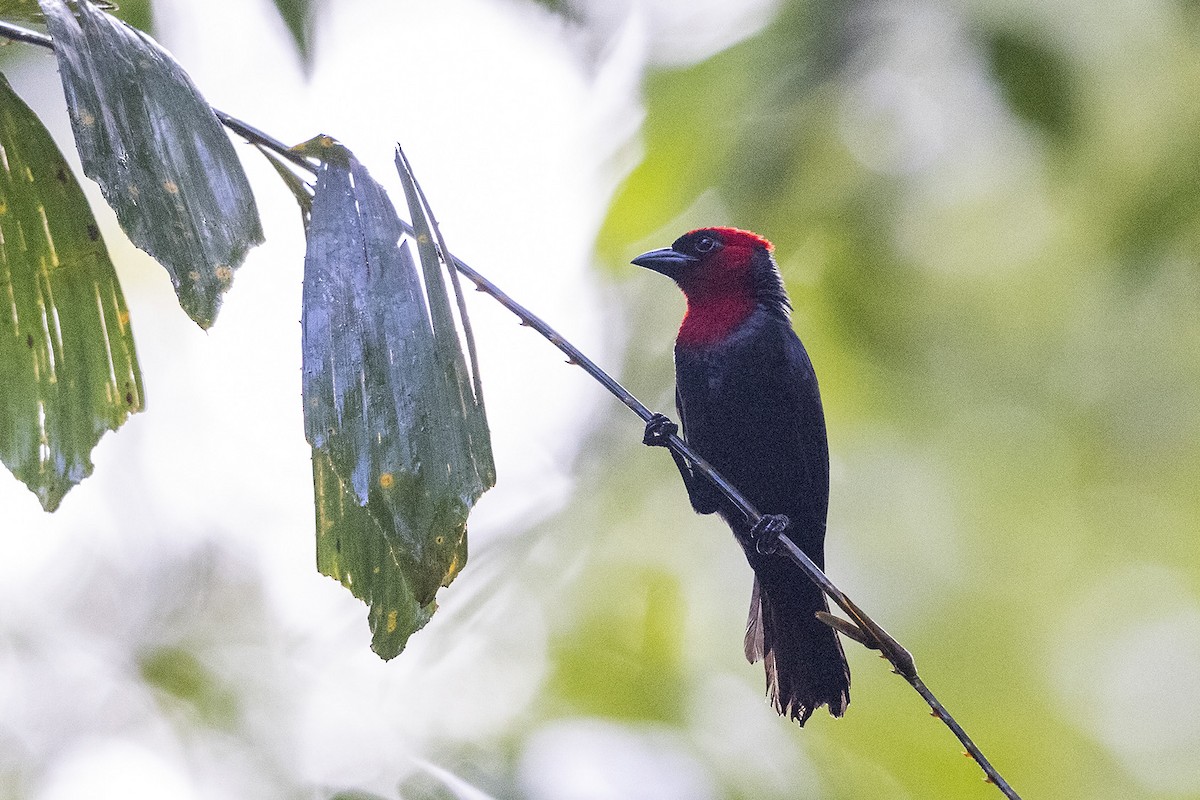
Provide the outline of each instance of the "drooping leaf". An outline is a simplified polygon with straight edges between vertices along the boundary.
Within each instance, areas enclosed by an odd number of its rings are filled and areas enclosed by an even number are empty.
[[[493,481],[490,444],[480,433],[474,394],[453,365],[458,333],[442,316],[450,310],[442,283],[423,283],[406,244],[398,244],[404,231],[386,194],[353,155],[328,137],[317,137],[300,151],[322,156],[308,232],[302,322],[306,436],[313,448],[318,540],[318,569],[337,579],[369,605],[374,651],[384,658],[394,657],[434,613],[436,591],[454,578],[466,561],[466,519],[470,506]]]
[[[277,10],[292,36],[302,60],[307,67],[311,61],[311,0],[274,0]]]
[[[400,557],[387,530],[388,521],[379,519],[367,508],[360,504],[356,495],[334,467],[331,453],[315,446],[312,450],[317,534],[317,566],[321,573],[337,580],[368,605],[368,621],[372,634],[372,649],[386,660],[402,652],[409,636],[424,627],[437,608],[434,599],[422,600],[431,594],[423,591],[420,599],[410,577],[414,569],[411,561]],[[462,566],[459,562],[446,579],[447,584]],[[462,558],[465,562],[465,545]]]
[[[212,325],[223,295],[249,249],[263,240],[262,229],[249,185],[229,138],[188,76],[166,51],[144,34],[99,11],[88,0],[72,0],[80,15],[76,18],[63,0],[40,0],[55,47],[76,141],[85,173],[97,181],[131,240],[163,264],[169,273],[182,307],[202,328]]]
[[[457,271],[442,262],[442,254],[450,253],[421,189],[402,150],[396,147],[396,164],[412,219],[423,274],[432,313],[434,331],[440,333],[437,343],[439,370],[449,379],[452,374],[450,390],[464,410],[468,437],[462,442],[464,449],[458,460],[465,463],[473,458],[475,453],[486,453],[487,458],[477,463],[477,473],[486,488],[494,484],[495,476],[489,446],[485,451],[473,441],[485,446],[490,442],[474,340]],[[457,337],[450,335],[455,326],[442,275],[443,268],[448,268],[471,364],[469,375]]]
[[[44,508],[53,512],[69,489],[93,471],[89,454],[105,431],[114,430],[143,406],[142,385],[125,302],[106,248],[81,188],[45,128],[0,74],[0,402],[0,460],[38,496]]]

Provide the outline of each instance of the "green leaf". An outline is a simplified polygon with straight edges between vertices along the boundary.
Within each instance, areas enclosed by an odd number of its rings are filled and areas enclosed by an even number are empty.
[[[487,457],[477,464],[477,476],[487,488],[494,484],[495,477],[475,344],[457,271],[443,263],[441,254],[450,252],[421,189],[402,150],[397,146],[395,159],[410,211],[435,332],[439,333],[436,349],[440,373],[450,382],[446,390],[463,409],[467,435],[457,461],[464,464],[478,453]],[[450,276],[471,362],[471,370],[469,375],[459,343],[442,275],[445,267]]]
[[[118,3],[97,3],[93,1],[93,5],[106,10],[129,25],[142,31],[151,31],[153,24],[153,11],[152,0],[122,0]]]
[[[44,16],[38,5],[38,0],[0,0],[0,19],[15,20],[34,20],[41,21]],[[99,7],[107,9],[115,8],[114,4],[105,2],[95,4]],[[135,5],[141,6],[146,5],[145,0],[135,0]]]
[[[292,36],[302,60],[306,67],[311,64],[311,0],[275,0],[275,5],[280,16],[288,28]]]
[[[131,241],[161,262],[169,273],[183,308],[202,328],[212,325],[223,295],[249,249],[264,239],[250,186],[230,141],[208,105],[178,63],[148,36],[103,13],[86,0],[77,1],[78,20],[62,0],[39,0],[55,45],[74,132],[85,174],[97,181]]]
[[[89,454],[105,431],[114,430],[143,406],[142,384],[124,298],[95,220],[80,188],[46,129],[0,74],[0,376],[0,460],[38,496],[44,508],[53,512],[69,489],[93,471]]]
[[[322,155],[308,233],[303,300],[303,392],[307,438],[313,449],[318,568],[344,585],[368,604],[374,651],[386,660],[400,653],[411,634],[423,626],[434,612],[436,591],[457,576],[467,558],[466,519],[470,506],[494,480],[490,446],[472,388],[457,368],[462,358],[447,299],[441,280],[423,282],[406,244],[398,244],[404,231],[386,194],[351,153],[327,137],[318,137],[297,150]]]
[[[312,451],[317,532],[317,566],[321,573],[337,580],[368,605],[368,623],[372,633],[372,650],[387,660],[402,652],[409,636],[424,627],[436,609],[436,603],[428,590],[420,596],[410,577],[416,567],[397,552],[387,529],[389,523],[376,517],[371,511],[359,504],[358,497],[334,467],[332,455],[325,449],[314,447]],[[449,582],[461,567],[461,562],[446,570],[445,583]],[[462,560],[466,558],[464,538]]]
[[[228,728],[236,722],[238,710],[238,700],[236,692],[190,651],[177,645],[163,645],[142,653],[138,660],[138,668],[144,681],[159,692],[163,700],[170,701],[170,705],[190,712],[197,719],[217,727]]]
[[[1017,116],[1031,123],[1060,141],[1072,135],[1076,128],[1077,93],[1072,74],[1064,57],[1038,40],[1036,35],[1022,35],[1009,31],[998,31],[989,36],[986,43],[991,70],[1001,89],[1007,104]]]
[[[41,13],[35,0],[0,0],[0,18],[6,19],[29,20],[40,18]]]

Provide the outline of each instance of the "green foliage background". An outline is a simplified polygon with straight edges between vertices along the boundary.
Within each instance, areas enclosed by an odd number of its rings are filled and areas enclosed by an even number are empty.
[[[913,652],[923,675],[1024,797],[1063,800],[1200,798],[1200,458],[1200,12],[1185,1],[1100,6],[1067,2],[821,3],[779,2],[761,32],[698,61],[653,65],[645,80],[644,153],[618,191],[597,238],[597,260],[629,330],[622,380],[654,407],[670,406],[671,335],[682,307],[673,287],[627,266],[628,257],[702,224],[737,224],[772,238],[796,308],[794,319],[820,374],[832,443],[833,485],[828,558],[830,575]],[[596,424],[577,464],[578,488],[562,512],[481,551],[447,595],[459,597],[379,679],[380,706],[319,714],[320,725],[377,731],[383,774],[368,787],[309,781],[294,754],[296,644],[277,631],[253,574],[207,551],[164,564],[115,564],[107,577],[144,616],[114,637],[161,708],[171,743],[198,761],[214,741],[237,753],[259,796],[453,798],[468,784],[495,797],[622,797],[604,783],[630,773],[647,797],[998,798],[916,696],[872,654],[851,646],[852,704],[845,720],[816,716],[803,731],[777,720],[761,698],[761,671],[742,662],[740,642],[751,576],[721,524],[693,516],[667,457],[641,448],[638,421],[615,403]],[[0,720],[0,797],[24,797],[46,764]],[[421,683],[449,666],[458,651],[472,657],[440,710],[387,704],[397,681]],[[589,3],[541,3],[567,19],[560,34],[584,36],[601,53],[614,35]],[[577,794],[564,793],[584,751],[610,770]],[[65,594],[71,612],[90,620],[106,591],[90,584]],[[335,684],[347,665],[327,655],[321,667]],[[285,3],[291,31],[308,31],[294,12],[304,3]],[[517,714],[489,715],[502,701],[521,705]],[[514,702],[510,686],[533,687]]]

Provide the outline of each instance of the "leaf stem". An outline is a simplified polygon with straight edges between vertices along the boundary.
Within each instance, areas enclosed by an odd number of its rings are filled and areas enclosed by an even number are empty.
[[[35,31],[4,21],[0,21],[0,35],[10,40],[52,49],[54,45],[52,39],[49,35]]]

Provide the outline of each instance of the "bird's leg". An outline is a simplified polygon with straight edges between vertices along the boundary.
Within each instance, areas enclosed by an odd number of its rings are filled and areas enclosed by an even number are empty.
[[[643,440],[643,444],[649,446],[659,446],[664,447],[668,446],[668,440],[671,435],[677,435],[679,431],[678,425],[662,413],[654,413],[646,423]]]
[[[751,527],[749,534],[758,552],[765,555],[774,553],[778,550],[779,542],[779,537],[787,528],[790,523],[789,518],[785,515],[766,514],[761,516],[759,520]]]
[[[669,437],[679,433],[678,425],[664,414],[654,413],[646,423],[643,441],[644,445],[654,447],[669,447]],[[690,494],[692,494],[692,485],[696,480],[690,465],[686,460],[673,449],[669,450]]]
[[[669,450],[687,489],[690,501],[696,513],[705,514],[713,513],[719,508],[720,496],[708,480],[695,474],[690,463],[673,449]],[[671,435],[677,435],[679,430],[677,424],[661,413],[655,413],[646,424],[643,442],[646,446],[668,447],[668,440]]]

